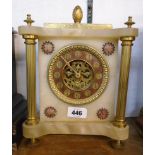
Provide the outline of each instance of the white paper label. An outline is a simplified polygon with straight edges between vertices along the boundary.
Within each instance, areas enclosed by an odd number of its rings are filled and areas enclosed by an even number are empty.
[[[87,116],[87,109],[86,108],[72,107],[68,107],[68,111],[67,115],[68,117],[77,118],[86,118]]]

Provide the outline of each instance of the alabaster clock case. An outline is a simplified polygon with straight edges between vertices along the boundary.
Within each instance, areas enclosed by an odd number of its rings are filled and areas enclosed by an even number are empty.
[[[138,29],[131,27],[134,23],[131,16],[125,24],[129,27],[125,28],[113,28],[112,25],[106,24],[81,24],[82,17],[83,15],[80,6],[76,6],[73,12],[73,17],[74,23],[61,23],[59,24],[47,23],[42,27],[32,26],[33,21],[30,15],[27,15],[27,19],[25,21],[28,25],[19,27],[19,34],[21,34],[25,40],[26,50],[27,83],[27,92],[28,114],[27,119],[23,125],[23,133],[24,137],[29,138],[34,142],[35,138],[49,134],[71,134],[94,135],[105,135],[119,142],[115,144],[121,144],[119,140],[127,140],[129,133],[129,127],[125,120],[125,113],[130,63],[132,42],[133,42],[138,34]],[[36,40],[38,40],[39,90],[39,107],[40,113],[37,117],[36,105]],[[118,68],[118,45],[119,39],[121,42],[121,52],[120,71]],[[119,82],[116,80],[118,71],[119,73]],[[118,83],[118,90],[115,89]]]

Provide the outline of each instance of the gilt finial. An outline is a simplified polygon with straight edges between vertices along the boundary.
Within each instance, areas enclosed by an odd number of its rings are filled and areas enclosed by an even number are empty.
[[[134,24],[136,23],[132,21],[132,17],[130,15],[128,18],[128,21],[123,24],[125,24],[129,27],[127,28],[131,28],[133,24]]]
[[[83,13],[81,7],[77,5],[74,9],[73,12],[72,16],[73,16],[74,23],[81,23],[82,17],[83,17]]]
[[[27,23],[27,25],[31,26],[31,24],[35,21],[31,19],[31,14],[27,14],[27,19],[23,21]]]

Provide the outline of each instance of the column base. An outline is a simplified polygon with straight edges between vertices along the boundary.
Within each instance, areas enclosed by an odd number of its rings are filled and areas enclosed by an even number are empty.
[[[25,124],[30,125],[35,125],[39,123],[39,119],[27,119],[25,122]]]
[[[124,128],[128,125],[127,124],[125,120],[115,120],[113,123],[113,125],[119,128]]]

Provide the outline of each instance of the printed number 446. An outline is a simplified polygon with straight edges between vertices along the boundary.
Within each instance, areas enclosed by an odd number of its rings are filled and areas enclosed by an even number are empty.
[[[80,115],[81,116],[82,115],[82,111],[74,110],[72,112],[73,115]]]

